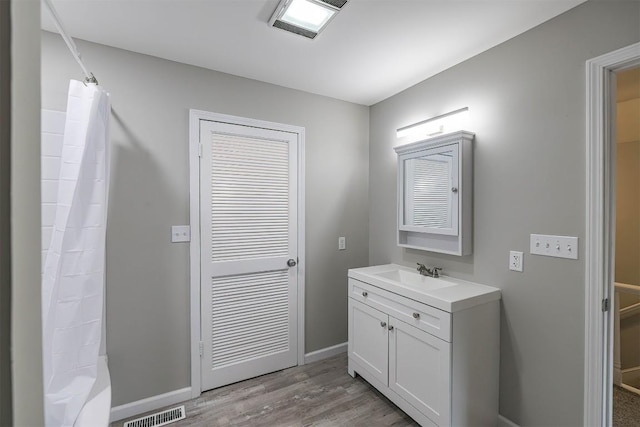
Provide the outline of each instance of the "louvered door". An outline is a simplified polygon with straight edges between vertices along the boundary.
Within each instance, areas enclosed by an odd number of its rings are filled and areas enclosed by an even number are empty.
[[[288,260],[297,261],[297,134],[274,130],[201,120],[200,135],[202,154],[200,163],[201,235],[201,326],[203,346],[202,370],[202,391],[292,366],[297,365],[297,265],[288,266]]]

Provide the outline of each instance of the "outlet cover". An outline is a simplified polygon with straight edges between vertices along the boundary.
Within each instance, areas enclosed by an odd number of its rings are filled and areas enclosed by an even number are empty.
[[[523,272],[523,252],[515,251],[510,251],[509,262],[509,270],[513,271],[522,272]]]
[[[346,248],[346,238],[342,236],[340,237],[339,238],[338,245],[338,249],[341,250],[345,250]]]

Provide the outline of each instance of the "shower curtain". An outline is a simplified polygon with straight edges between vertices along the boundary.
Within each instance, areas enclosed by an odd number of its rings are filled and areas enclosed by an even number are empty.
[[[99,86],[72,80],[69,87],[66,119],[54,226],[50,246],[46,254],[42,294],[44,387],[45,395],[45,422],[47,426],[72,426],[86,401],[96,379],[98,355],[102,337],[105,266],[105,250],[109,169],[109,134],[110,102],[109,95]]]

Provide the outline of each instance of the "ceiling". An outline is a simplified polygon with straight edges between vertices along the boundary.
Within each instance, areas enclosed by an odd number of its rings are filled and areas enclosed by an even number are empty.
[[[580,4],[583,0],[351,0],[316,39],[312,40],[270,27],[266,24],[280,0],[52,0],[67,30],[73,37],[124,49],[365,105],[372,105],[448,68],[503,42]],[[56,31],[47,10],[43,6],[42,29]],[[101,71],[92,69],[97,78]]]

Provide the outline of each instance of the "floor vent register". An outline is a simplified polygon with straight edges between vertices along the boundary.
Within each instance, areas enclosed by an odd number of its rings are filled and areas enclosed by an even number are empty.
[[[166,425],[186,418],[185,409],[185,405],[169,409],[133,420],[124,423],[123,427],[158,427]]]

